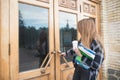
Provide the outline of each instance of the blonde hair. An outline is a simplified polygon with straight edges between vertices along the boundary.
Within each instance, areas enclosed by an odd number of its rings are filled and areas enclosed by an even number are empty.
[[[78,22],[78,30],[80,33],[81,37],[81,41],[83,44],[85,46],[89,48],[90,48],[90,43],[91,45],[92,40],[95,40],[101,44],[101,47],[103,47],[103,45],[101,41],[100,37],[97,32],[94,20],[91,18],[87,19],[84,19]]]

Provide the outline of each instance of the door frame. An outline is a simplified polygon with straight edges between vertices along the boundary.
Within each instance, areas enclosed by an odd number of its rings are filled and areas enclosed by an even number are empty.
[[[9,74],[10,72],[9,69],[10,71],[9,66],[10,66],[9,63],[9,0],[0,0],[0,79],[3,80],[9,80],[10,75]]]

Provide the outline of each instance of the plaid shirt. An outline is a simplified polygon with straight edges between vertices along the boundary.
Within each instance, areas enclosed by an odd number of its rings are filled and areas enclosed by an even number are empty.
[[[90,48],[94,51],[96,52],[95,57],[95,58],[92,62],[90,66],[90,75],[89,80],[96,80],[97,75],[101,66],[104,59],[104,52],[102,48],[99,43],[94,40],[93,41],[91,44]]]
[[[75,63],[74,64],[74,59],[73,61],[75,68],[73,79],[74,80],[96,80],[97,75],[99,71],[99,69],[104,59],[104,53],[103,55],[104,52],[102,48],[99,43],[94,40],[93,40],[90,46],[91,50],[95,51],[96,52],[94,60],[92,60],[92,61],[87,58],[84,56],[82,57],[82,61],[86,63],[90,66],[90,69],[86,70],[79,66]],[[71,50],[66,52],[67,54],[71,54],[75,56],[73,53],[75,53]]]

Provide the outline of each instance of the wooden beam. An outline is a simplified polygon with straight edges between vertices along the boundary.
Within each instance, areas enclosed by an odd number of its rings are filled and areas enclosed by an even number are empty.
[[[0,1],[0,73],[1,71],[1,0]],[[1,72],[0,74],[0,79],[1,77]]]
[[[10,73],[9,75],[9,0],[0,0],[1,1],[0,4],[0,9],[1,7],[0,11],[1,9],[0,14],[0,80],[9,80],[10,75],[9,77]]]
[[[18,58],[19,60],[18,55],[18,36],[17,38],[18,34],[18,27],[19,29],[18,24],[18,0],[10,0],[10,15],[9,13],[10,17],[10,25],[9,23],[10,27],[9,30],[11,31],[9,32],[10,38],[10,48],[11,46],[10,55],[10,74],[11,80],[18,80],[19,76],[18,77],[19,73],[18,75],[19,71],[19,65],[18,62],[19,62]]]

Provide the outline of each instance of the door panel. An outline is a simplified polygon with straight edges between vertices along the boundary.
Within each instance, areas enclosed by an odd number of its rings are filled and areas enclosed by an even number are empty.
[[[34,6],[26,4],[19,3],[19,72],[35,69],[40,67],[44,59],[48,53],[49,49],[48,41],[49,39],[48,34],[49,36],[48,31],[48,9]],[[44,18],[43,16],[44,14]]]
[[[38,78],[48,76],[50,77],[51,75],[50,71],[51,73],[50,68],[51,67],[47,68],[46,72],[44,74],[40,72],[44,69],[43,68],[39,69],[32,70],[19,73],[20,80],[23,80],[26,79],[24,80],[29,79],[27,80],[31,79],[36,78],[40,77]],[[53,77],[53,79],[54,79],[54,78]]]
[[[73,40],[77,40],[77,29],[76,24],[77,26],[76,22],[77,23],[76,21],[77,19],[75,14],[63,12],[61,10],[59,13],[59,25],[60,29],[59,27],[60,30],[60,34],[59,32],[60,36],[60,49],[62,52],[66,52],[68,50],[72,48],[72,42]],[[67,61],[69,62],[73,60],[73,56],[71,54],[70,56],[66,56]],[[61,57],[61,62],[62,64],[63,60]]]
[[[77,40],[77,19],[76,14],[66,12],[62,11],[59,11],[59,19],[58,17],[59,21],[58,19],[59,23],[59,27],[57,27],[56,32],[57,32],[55,37],[59,40],[55,41],[57,42],[61,45],[56,45],[58,49],[59,50],[62,52],[66,52],[68,50],[72,48],[72,42],[73,40]],[[60,76],[60,78],[57,77],[57,80],[65,80],[69,79],[72,80],[73,75],[74,71],[73,62],[72,64],[73,56],[74,55],[70,55],[65,57],[57,55],[56,58],[57,59],[56,66],[57,66],[56,69],[56,76]],[[60,53],[58,50],[58,53],[56,54],[60,54]],[[61,73],[59,74],[57,74],[57,73]],[[58,58],[59,57],[61,58]]]
[[[48,80],[54,80],[54,74],[53,69],[54,71],[54,63],[51,62],[54,61],[54,56],[52,52],[54,47],[54,46],[53,39],[50,38],[54,38],[52,34],[54,34],[51,32],[53,32],[51,28],[54,28],[49,26],[52,24],[52,17],[48,16],[51,14],[53,15],[49,10],[53,11],[51,10],[53,9],[48,9],[51,7],[46,8],[35,6],[28,4],[23,3],[19,3],[19,65],[20,79],[35,80],[41,79]],[[53,45],[51,45],[52,43]]]
[[[66,66],[66,64],[62,64],[61,66],[60,73],[61,78],[60,76],[60,80],[72,80],[74,71],[73,63],[71,62],[69,62],[69,66]]]
[[[30,79],[27,80],[34,80],[32,79],[37,80],[50,80],[49,76],[48,75],[46,76],[38,77]]]
[[[24,78],[24,80],[50,80],[50,73],[46,73],[46,74],[40,76],[36,76],[29,78],[31,77],[27,78]],[[30,75],[29,74],[29,76],[30,76]],[[22,80],[22,79],[21,78],[21,80]]]

